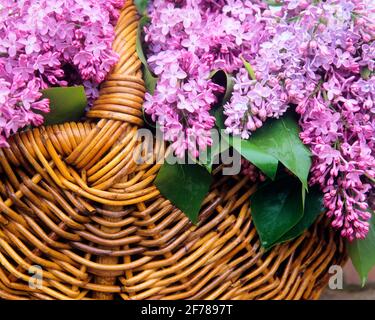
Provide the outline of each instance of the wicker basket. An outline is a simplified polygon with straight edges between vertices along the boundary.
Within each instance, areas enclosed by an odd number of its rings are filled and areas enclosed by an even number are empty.
[[[327,282],[329,266],[341,263],[344,258],[344,245],[336,235],[328,231],[326,220],[322,219],[300,238],[266,252],[262,249],[251,218],[248,199],[255,189],[245,177],[217,177],[203,204],[198,225],[194,227],[183,214],[160,195],[153,182],[160,165],[136,165],[131,154],[137,146],[136,131],[143,123],[141,109],[145,90],[135,46],[138,21],[137,13],[132,1],[127,0],[116,28],[116,38],[112,47],[120,54],[120,60],[101,88],[100,97],[87,115],[87,122],[69,123],[23,132],[10,138],[10,149],[0,149],[0,299],[283,299],[302,299],[317,298]]]

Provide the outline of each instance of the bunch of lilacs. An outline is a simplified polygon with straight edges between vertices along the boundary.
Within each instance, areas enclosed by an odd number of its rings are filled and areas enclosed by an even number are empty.
[[[117,56],[111,48],[114,37],[114,26],[119,15],[119,11],[125,0],[57,0],[53,1],[45,0],[0,0],[0,147],[8,146],[6,139],[11,134],[28,125],[39,125],[43,123],[43,116],[34,111],[49,112],[49,101],[41,98],[41,90],[53,86],[62,86],[84,84],[90,103],[98,94],[97,87],[117,60]]]
[[[157,84],[154,94],[146,94],[145,110],[160,127],[164,135],[165,140],[172,142],[172,146],[177,156],[183,157],[186,150],[195,158],[212,143],[210,130],[215,126],[215,120],[210,111],[224,89],[210,80],[210,72],[217,70],[223,70],[229,73],[236,73],[243,65],[242,57],[249,59],[258,51],[260,42],[268,37],[266,23],[262,17],[262,13],[267,7],[263,1],[250,1],[230,0],[226,1],[194,0],[168,1],[156,0],[151,3],[149,10],[151,22],[149,26],[145,28],[145,40],[148,46],[148,62],[151,69],[158,78]]]
[[[258,81],[250,78],[249,72],[245,68],[241,68],[236,76],[231,99],[224,107],[224,113],[227,117],[225,121],[226,133],[240,136],[244,139],[248,139],[253,131],[261,127],[268,118],[277,118],[283,114],[288,108],[288,98],[283,87],[279,82],[276,76],[263,80]]]
[[[286,109],[286,105],[294,105],[301,117],[300,122],[302,129],[301,137],[304,143],[310,146],[313,156],[310,184],[320,184],[324,194],[324,203],[328,210],[328,216],[332,218],[332,225],[341,231],[341,235],[351,240],[365,237],[369,229],[369,196],[374,193],[375,165],[374,139],[375,133],[375,78],[374,74],[375,52],[375,43],[374,6],[372,1],[350,1],[330,0],[322,2],[286,0],[278,14],[278,23],[274,25],[273,37],[262,44],[253,64],[257,80],[250,80],[245,73],[240,73],[232,100],[226,107],[228,131],[246,137],[259,127],[267,117],[279,117]]]

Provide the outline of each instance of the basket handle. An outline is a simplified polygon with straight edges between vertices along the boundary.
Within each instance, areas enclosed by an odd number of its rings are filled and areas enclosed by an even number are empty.
[[[145,89],[144,82],[142,78],[141,63],[136,51],[136,40],[139,21],[137,10],[132,0],[126,0],[126,4],[122,10],[115,29],[115,38],[112,46],[114,51],[119,55],[119,59],[117,63],[111,71],[104,82],[101,86],[99,98],[95,101],[93,107],[85,114],[89,118],[93,118],[118,120],[130,123],[139,126],[143,126],[142,106],[144,101]]]

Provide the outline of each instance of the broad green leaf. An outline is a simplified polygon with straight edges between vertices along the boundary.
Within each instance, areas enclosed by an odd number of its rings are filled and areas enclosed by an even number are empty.
[[[300,191],[301,186],[298,180],[288,177],[289,178],[282,179],[269,183],[258,189],[256,193],[251,198],[251,212],[255,226],[263,246],[268,249],[277,244],[279,239],[295,226],[303,218],[303,212],[302,201]]]
[[[203,166],[211,173],[212,171],[212,167],[217,156],[221,153],[226,150],[230,147],[226,141],[226,140],[219,136],[220,141],[214,141],[213,145],[208,147],[205,151],[201,152],[198,163]],[[218,109],[222,110],[224,105],[230,98],[233,90],[234,82],[233,77],[229,74],[222,70],[216,70],[210,73],[209,79],[210,77],[214,82],[224,86],[225,84],[225,92],[222,99],[221,98],[220,107],[214,108],[212,113],[215,113]]]
[[[147,7],[149,2],[148,0],[134,0],[134,3],[140,15],[144,15],[146,12]]]
[[[362,286],[366,284],[368,274],[375,265],[375,215],[372,211],[372,217],[370,223],[370,227],[369,232],[366,238],[362,240],[356,240],[348,243],[348,247],[349,255],[358,274],[362,282]]]
[[[206,168],[209,173],[212,173],[212,167],[214,163],[215,159],[220,153],[220,145],[221,144],[217,143],[212,146],[208,146],[206,150],[200,153],[198,164],[199,164]]]
[[[199,159],[199,164],[205,167],[208,171],[210,173],[212,172],[212,168],[215,163],[216,158],[223,152],[228,149],[230,147],[226,140],[224,140],[219,142],[215,143],[211,146],[207,147],[206,151],[201,153]]]
[[[83,117],[85,113],[85,109],[87,105],[87,98],[83,86],[77,86],[73,87],[55,87],[46,89],[42,91],[43,98],[48,98],[50,102],[50,112],[46,114],[43,113],[44,119],[44,125],[49,125],[58,124],[71,121],[79,121]]]
[[[224,130],[225,128],[224,120],[224,116],[223,112],[224,110],[223,106],[221,106],[215,110],[214,114],[216,126],[221,130]]]
[[[142,70],[143,72],[143,78],[145,82],[145,87],[147,91],[148,92],[152,95],[154,94],[158,79],[155,77],[153,75],[148,68],[149,67],[143,66]]]
[[[136,51],[138,56],[142,63],[142,64],[147,65],[147,60],[143,51],[142,40],[142,35],[144,26],[150,23],[151,19],[147,16],[143,16],[139,21],[137,32],[136,45]]]
[[[301,194],[302,198],[302,203],[304,209],[305,207],[306,195],[307,191],[306,188],[302,187],[301,190],[302,196]]]
[[[154,94],[155,88],[157,83],[157,79],[151,72],[146,59],[143,49],[143,40],[142,42],[143,36],[142,38],[143,27],[150,22],[150,18],[146,16],[144,16],[140,19],[137,32],[136,45],[136,51],[139,58],[142,63],[143,67],[142,69],[143,73],[143,78],[145,82],[145,86],[147,91],[151,94]]]
[[[259,150],[277,159],[288,169],[300,179],[305,189],[307,189],[307,179],[311,165],[310,153],[306,146],[302,142],[299,137],[299,128],[297,123],[292,114],[289,112],[280,119],[270,119],[248,139],[248,144],[246,149],[255,150],[255,146]],[[249,160],[258,166],[249,156]]]
[[[233,76],[229,74],[222,70],[216,70],[212,72],[211,71],[210,77],[215,83],[219,83],[220,85],[224,85],[225,83],[225,92],[223,97],[221,101],[222,106],[228,102],[231,97],[233,90],[234,85],[234,81]]]
[[[272,155],[256,144],[253,143],[251,139],[247,140],[244,140],[238,137],[230,137],[231,144],[241,155],[252,163],[262,171],[268,177],[273,180],[275,179],[278,167],[278,159]]]
[[[266,121],[262,127],[258,129],[246,140],[236,137],[226,135],[223,130],[225,128],[224,119],[223,108],[218,108],[215,112],[216,124],[221,130],[223,137],[228,140],[228,143],[232,146],[243,156],[251,162],[272,179],[275,179],[279,161],[302,181],[303,186],[307,191],[307,179],[311,165],[310,151],[302,142],[299,137],[300,130],[296,120],[291,112],[289,112],[279,119],[270,119]]]
[[[249,62],[247,61],[242,57],[241,58],[242,60],[245,67],[245,68],[249,74],[249,75],[252,80],[256,80],[256,78],[254,70]]]
[[[223,108],[218,108],[215,113],[216,123],[217,127],[221,130],[221,134],[224,139],[245,158],[251,162],[261,170],[265,175],[274,180],[277,172],[278,164],[278,159],[271,155],[267,152],[263,150],[253,143],[251,139],[247,140],[225,134],[224,129],[225,128],[224,121]]]
[[[301,220],[290,230],[279,239],[278,243],[284,242],[295,238],[302,234],[306,230],[310,227],[321,213],[324,212],[323,198],[322,194],[318,188],[310,189],[306,196],[303,216]],[[302,188],[304,195],[306,190]]]
[[[155,180],[155,184],[160,191],[162,195],[172,202],[175,206],[185,213],[185,214],[193,223],[197,223],[201,205],[209,189],[212,179],[212,177],[206,169],[197,164],[168,164],[166,161],[161,168]]]

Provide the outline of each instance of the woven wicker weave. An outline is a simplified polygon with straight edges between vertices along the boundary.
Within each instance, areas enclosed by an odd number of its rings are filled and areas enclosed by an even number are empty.
[[[153,182],[160,165],[135,165],[132,154],[137,145],[136,130],[143,124],[141,108],[145,91],[135,46],[138,21],[136,10],[131,1],[127,0],[116,28],[116,37],[113,46],[120,56],[120,60],[101,88],[100,97],[87,115],[87,121],[82,123],[67,123],[20,133],[10,139],[10,148],[0,150],[0,298],[7,299],[251,299],[302,299],[317,298],[327,282],[329,266],[343,262],[344,244],[327,227],[325,219],[318,222],[307,232],[296,240],[278,246],[266,253],[261,247],[251,218],[248,199],[255,189],[245,177],[222,177],[218,175],[202,207],[199,224],[194,227],[183,214],[160,195]],[[34,282],[37,265],[43,272],[41,282]]]

